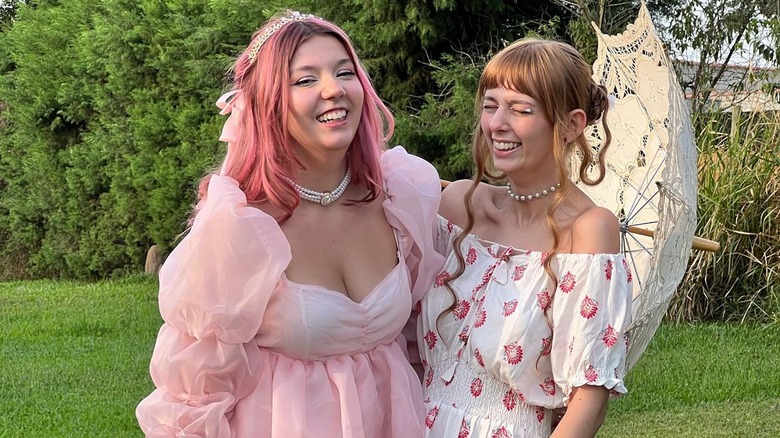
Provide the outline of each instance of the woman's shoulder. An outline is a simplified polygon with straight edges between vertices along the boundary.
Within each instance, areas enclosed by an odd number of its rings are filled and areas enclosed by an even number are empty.
[[[467,193],[473,185],[473,180],[457,180],[448,184],[442,192],[441,206],[439,211],[442,216],[457,226],[464,228],[468,220],[465,201],[465,197]],[[474,207],[474,213],[478,220],[483,213],[487,213],[495,209],[495,205],[493,201],[494,193],[497,188],[486,183],[480,182],[475,189],[472,199],[472,203]]]
[[[579,253],[597,254],[602,253],[609,254],[618,252],[620,244],[620,233],[619,222],[616,216],[608,209],[594,205],[583,210],[573,221],[571,234],[572,236],[572,252]]]

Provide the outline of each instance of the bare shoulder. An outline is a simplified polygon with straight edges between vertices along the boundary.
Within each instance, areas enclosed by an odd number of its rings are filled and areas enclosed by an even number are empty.
[[[572,228],[572,252],[577,253],[586,253],[591,254],[604,253],[613,254],[619,252],[620,246],[620,236],[619,223],[617,218],[612,212],[605,208],[599,207],[592,207],[581,213],[574,222]]]
[[[465,196],[473,184],[473,180],[458,180],[449,184],[442,192],[439,214],[460,227],[464,227],[467,222],[467,214],[465,206]],[[476,212],[481,211],[481,207],[487,198],[488,194],[484,183],[480,183],[474,194],[473,201]]]

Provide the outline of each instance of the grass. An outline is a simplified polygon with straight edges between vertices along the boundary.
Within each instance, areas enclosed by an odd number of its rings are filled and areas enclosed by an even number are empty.
[[[721,250],[715,254],[696,250],[690,260],[681,291],[672,302],[669,316],[679,321],[718,320],[780,322],[780,220],[780,148],[777,141],[780,136],[780,113],[774,110],[762,113],[704,113],[697,122],[698,164],[698,228],[695,234],[720,242]]]
[[[152,279],[138,277],[115,282],[87,283],[43,281],[0,283],[0,438],[21,437],[142,437],[133,414],[136,404],[153,389],[147,369],[155,336],[160,323],[156,302],[156,282]],[[780,437],[780,342],[780,325],[762,325],[697,324],[693,325],[663,325],[642,359],[628,379],[629,395],[611,403],[609,415],[598,437]]]
[[[153,388],[147,371],[155,335],[161,321],[156,309],[156,283],[149,279],[133,279],[123,281],[92,284],[46,281],[0,283],[0,437],[138,437],[142,435],[134,417],[134,406]]]
[[[780,343],[776,342],[780,335],[780,327],[773,325],[696,324],[692,325],[663,325],[645,354],[626,380],[629,394],[611,404],[607,420],[599,437],[780,437]]]

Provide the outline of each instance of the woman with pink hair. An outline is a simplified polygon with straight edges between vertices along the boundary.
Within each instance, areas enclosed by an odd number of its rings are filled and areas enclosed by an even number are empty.
[[[217,102],[224,114],[230,114],[220,139],[229,144],[220,172],[204,178],[190,230],[160,270],[159,306],[164,322],[157,339],[150,368],[157,389],[139,404],[136,414],[145,435],[159,437],[422,437],[423,408],[420,381],[407,360],[402,332],[414,306],[444,264],[432,245],[439,199],[439,180],[434,167],[399,148],[384,151],[395,122],[376,94],[346,34],[334,24],[312,16],[289,12],[276,16],[259,29],[234,66],[234,88]]]

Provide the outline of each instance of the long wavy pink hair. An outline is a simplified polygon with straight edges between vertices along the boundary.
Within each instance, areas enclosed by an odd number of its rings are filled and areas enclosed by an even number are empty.
[[[298,47],[305,41],[315,35],[330,35],[340,41],[356,68],[356,74],[365,94],[358,131],[347,153],[347,165],[352,169],[353,181],[369,188],[369,194],[359,202],[367,202],[376,198],[382,190],[382,176],[380,166],[380,157],[393,133],[395,122],[391,113],[378,96],[346,33],[336,25],[318,18],[308,18],[303,20],[288,22],[272,34],[259,50],[253,62],[248,58],[252,43],[237,59],[233,68],[233,90],[237,90],[244,99],[244,106],[239,123],[241,131],[238,141],[231,145],[230,153],[223,164],[223,174],[236,180],[250,203],[270,203],[283,211],[285,216],[277,219],[281,222],[289,218],[300,202],[300,196],[287,180],[297,168],[303,168],[293,152],[290,135],[286,128],[289,104],[290,63]],[[273,17],[252,36],[252,42],[282,18],[290,12]],[[200,183],[198,201],[205,199],[209,181],[212,175],[207,175]]]

